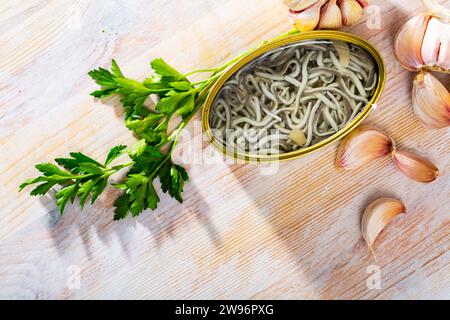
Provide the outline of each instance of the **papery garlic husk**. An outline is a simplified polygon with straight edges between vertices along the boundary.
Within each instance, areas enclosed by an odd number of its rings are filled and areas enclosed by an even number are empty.
[[[392,152],[392,158],[397,167],[407,176],[412,179],[416,181],[425,183],[429,183],[435,180],[439,175],[439,170],[433,163],[426,159],[418,155],[408,151],[398,150],[395,147]]]
[[[342,17],[341,12],[336,2],[338,0],[331,0],[321,8],[320,19],[318,27],[320,29],[337,29],[341,27],[342,25]]]
[[[435,0],[422,0],[422,1],[432,15],[439,18],[440,19],[445,22],[450,23],[450,8],[448,8],[443,5],[442,5]]]
[[[427,28],[428,22],[431,18],[431,15],[427,14],[420,14],[413,17],[404,24],[399,31],[395,39],[394,46],[394,51],[397,58],[401,65],[407,69],[412,71],[416,71],[422,68],[424,64],[421,52],[424,36]]]
[[[392,139],[381,130],[372,126],[365,125],[355,129],[343,139],[338,149],[337,156],[335,163],[336,168],[348,169],[356,169],[378,158],[389,154],[393,145]]]
[[[412,97],[412,103],[415,114],[428,126],[432,128],[442,128],[450,126],[450,93],[438,79],[428,72],[421,72],[415,76],[413,84]]]
[[[339,3],[339,7],[341,11],[342,17],[342,23],[347,26],[350,26],[354,24],[359,21],[363,14],[363,7],[355,0],[340,0]]]
[[[370,203],[366,209],[363,215],[361,223],[361,232],[363,237],[371,251],[375,255],[373,245],[377,237],[386,225],[390,222],[392,218],[398,215],[406,212],[405,206],[403,204],[400,200],[392,198],[380,198]]]
[[[324,2],[320,0],[315,2],[305,9],[299,12],[292,10],[289,11],[289,16],[294,25],[296,29],[302,32],[306,31],[310,31],[316,29],[319,23],[321,7]]]
[[[285,3],[291,11],[299,12],[304,10],[312,6],[318,2],[324,2],[320,0],[285,0]]]

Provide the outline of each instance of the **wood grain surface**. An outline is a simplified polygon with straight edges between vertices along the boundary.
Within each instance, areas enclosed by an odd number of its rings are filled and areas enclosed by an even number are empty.
[[[410,97],[412,73],[403,70],[394,59],[392,48],[393,35],[411,14],[425,10],[419,0],[371,1],[370,14],[357,25],[345,30],[368,39],[381,51],[387,66],[387,84],[378,107],[366,121],[386,130],[403,148],[416,150],[436,163],[443,173],[438,180],[428,185],[415,183],[401,174],[387,158],[352,172],[339,172],[334,169],[336,143],[311,155],[270,168],[231,163],[222,159],[209,163],[198,161],[187,166],[191,179],[185,188],[183,205],[164,195],[156,212],[146,212],[136,219],[114,222],[112,204],[118,192],[109,187],[96,204],[81,212],[78,205],[70,205],[63,217],[59,215],[52,196],[36,198],[17,191],[21,180],[37,175],[34,163],[50,161],[71,151],[80,151],[101,159],[111,146],[132,143],[135,139],[124,126],[120,104],[114,99],[102,102],[92,99],[88,94],[97,86],[87,77],[87,70],[108,65],[114,57],[128,76],[143,79],[150,73],[149,60],[161,56],[183,72],[219,65],[241,52],[291,29],[282,0],[170,0],[164,1],[126,0],[27,0],[17,1],[7,0],[0,3],[0,298],[49,299],[121,298],[302,299],[411,299],[450,298],[449,173],[449,130],[429,130],[412,114]],[[387,195],[400,198],[406,204],[407,214],[397,217],[382,233],[376,241],[377,261],[373,259],[361,237],[359,227],[362,211],[370,200]],[[200,143],[193,146],[195,155],[210,151],[198,127],[193,124],[187,129]],[[366,285],[379,267],[380,288]],[[71,285],[76,270],[80,270],[80,287]],[[374,29],[378,11],[380,27]],[[443,77],[448,88],[450,80]]]

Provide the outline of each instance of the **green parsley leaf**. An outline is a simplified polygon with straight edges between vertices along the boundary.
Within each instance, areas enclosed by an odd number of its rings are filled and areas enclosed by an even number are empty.
[[[158,204],[160,200],[152,183],[148,183],[147,188],[147,208],[154,210],[156,209]]]
[[[170,195],[181,203],[183,201],[181,195],[183,191],[184,183],[189,180],[187,173],[183,167],[174,164],[169,160],[161,169],[159,172],[159,176],[163,192],[169,192],[169,196]]]
[[[19,191],[21,191],[26,187],[33,184],[40,182],[44,182],[49,180],[45,177],[38,177],[36,178],[28,179],[21,183],[19,187]]]
[[[101,193],[104,191],[107,185],[108,179],[106,178],[99,180],[99,182],[94,185],[91,192],[91,204],[93,204]]]
[[[123,154],[124,151],[127,147],[124,145],[118,145],[120,146],[116,146],[111,149],[108,154],[105,161],[105,166],[109,165],[110,163]]]
[[[99,174],[103,174],[105,172],[104,169],[92,163],[80,163],[78,167],[80,171],[80,172],[93,174],[95,175]]]
[[[166,134],[165,128],[162,124],[161,120],[165,116],[162,114],[158,114],[150,113],[144,118],[132,118],[126,119],[126,124],[127,128],[131,130],[139,138],[143,138],[149,143],[154,144],[158,144],[162,141]]]
[[[172,77],[176,79],[184,79],[184,75],[180,73],[172,67],[165,62],[162,58],[157,58],[152,61],[151,64],[152,69],[158,74],[162,76]]]
[[[97,178],[92,180],[88,180],[88,181],[82,184],[78,191],[78,194],[77,194],[80,199],[80,205],[83,210],[83,208],[87,199],[95,185],[100,181],[101,177],[99,177]]]
[[[62,214],[68,201],[73,199],[77,192],[78,188],[78,184],[74,184],[68,186],[61,189],[56,193],[57,205],[61,213]]]
[[[124,219],[127,215],[129,211],[129,199],[128,194],[124,193],[118,197],[114,202],[115,210],[114,220],[117,220]]]
[[[113,58],[111,68],[113,74],[117,77],[124,77],[124,76],[119,67],[116,61]]]
[[[39,195],[43,195],[47,193],[57,182],[55,181],[49,181],[39,185],[30,192],[30,195],[34,196]]]
[[[179,108],[176,112],[178,114],[183,116],[190,115],[190,113],[194,110],[195,106],[195,94],[191,94],[182,101]]]
[[[144,152],[147,146],[145,139],[141,139],[141,140],[134,144],[128,151],[130,158],[135,160],[139,158]]]
[[[63,176],[71,177],[74,176],[70,173],[62,170],[55,165],[48,163],[41,163],[36,165],[35,164],[36,170],[37,169],[46,176],[56,175]]]
[[[102,68],[96,70],[92,70],[87,74],[101,86],[101,89],[91,93],[92,96],[99,98],[107,97],[114,94],[118,94],[122,95],[121,101],[124,107],[125,111],[127,117],[134,114],[139,114],[147,97],[151,94],[151,90],[145,87],[142,83],[135,80],[126,78],[123,74],[114,59],[111,66],[112,72]]]
[[[190,82],[186,81],[179,81],[175,82],[169,82],[170,86],[178,90],[183,91],[188,91],[194,89],[194,88]]]
[[[156,106],[156,109],[160,112],[164,113],[165,114],[172,114],[178,107],[181,101],[186,97],[192,94],[191,93],[190,91],[186,91],[188,92],[173,93],[169,96],[160,100]]]

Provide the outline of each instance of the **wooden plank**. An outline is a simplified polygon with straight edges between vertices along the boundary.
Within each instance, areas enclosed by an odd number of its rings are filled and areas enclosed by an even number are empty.
[[[19,182],[36,174],[33,165],[78,150],[100,158],[113,145],[133,143],[134,139],[124,127],[120,105],[115,99],[103,103],[91,99],[88,94],[95,86],[85,73],[96,66],[107,66],[112,58],[117,59],[126,74],[141,79],[149,74],[148,62],[160,55],[183,71],[217,65],[246,50],[291,28],[283,1],[258,0],[217,2],[212,0],[168,1],[53,1],[3,1],[0,6],[0,178],[2,185],[0,220],[0,298],[263,298],[325,298],[329,299],[418,298],[450,298],[449,263],[449,155],[448,130],[431,130],[424,127],[412,113],[410,95],[412,74],[402,69],[394,59],[392,48],[393,35],[408,17],[423,10],[420,1],[370,1],[381,10],[381,28],[369,29],[373,16],[366,17],[361,23],[347,30],[370,40],[382,53],[386,61],[388,81],[378,108],[366,121],[384,129],[403,147],[417,150],[437,163],[443,174],[434,184],[424,185],[408,180],[386,159],[354,172],[337,172],[333,166],[336,144],[307,157],[266,168],[218,160],[213,163],[195,163],[188,166],[191,181],[186,187],[182,206],[164,195],[157,211],[144,213],[139,218],[113,222],[112,203],[117,193],[110,187],[94,206],[89,206],[82,212],[73,204],[61,219],[51,197],[33,198],[17,191]],[[407,215],[395,219],[377,240],[378,261],[374,261],[360,237],[359,226],[362,210],[371,199],[386,195],[400,197],[407,206]],[[197,120],[187,130],[197,142],[183,141],[181,147],[193,146],[195,155],[205,157],[211,149],[203,139]],[[381,269],[381,289],[369,290],[367,268],[374,265]],[[67,285],[73,264],[81,269],[80,289],[72,290]],[[266,175],[269,169],[276,170],[277,175]]]

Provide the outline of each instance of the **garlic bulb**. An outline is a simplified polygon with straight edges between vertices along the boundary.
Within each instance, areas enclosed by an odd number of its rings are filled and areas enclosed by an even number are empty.
[[[406,175],[410,178],[414,180],[419,182],[428,183],[434,181],[438,177],[439,173],[439,169],[432,163],[428,160],[422,157],[411,152],[401,150],[397,150],[394,148],[392,152],[392,158],[399,169]]]
[[[394,46],[395,54],[399,62],[408,70],[415,71],[426,69],[450,73],[450,25],[443,20],[437,18],[428,12],[427,14],[420,14],[415,16],[406,22],[399,31],[395,39]]]
[[[414,17],[405,23],[399,31],[394,42],[394,50],[397,58],[402,66],[411,71],[418,71],[424,64],[421,53],[423,35],[425,34],[428,22],[431,16],[427,14],[421,14]]]
[[[316,29],[337,29],[344,25],[349,26],[358,22],[363,14],[363,10],[369,3],[365,0],[297,0],[297,1],[288,1],[289,11],[289,16],[295,27],[300,31],[310,31]]]
[[[405,207],[401,201],[396,199],[390,198],[380,198],[370,203],[366,209],[363,215],[361,223],[361,232],[363,237],[372,253],[375,255],[373,245],[377,237],[386,225],[390,222],[392,218],[402,213],[405,213],[406,211]]]
[[[414,79],[412,97],[412,102],[414,111],[419,118],[428,126],[434,128],[442,128],[450,126],[450,95],[447,89],[434,77],[429,73],[423,70],[429,70],[447,73],[450,73],[450,10],[439,4],[434,0],[422,0],[430,11],[429,13],[416,15],[405,23],[399,31],[395,39],[394,46],[395,55],[402,66],[409,70],[421,72]]]
[[[428,72],[421,72],[415,76],[413,84],[412,99],[412,103],[415,114],[428,126],[434,128],[442,128],[450,126],[450,93],[442,84],[438,79]]]
[[[356,169],[382,156],[389,154],[393,145],[393,141],[381,130],[371,126],[366,125],[355,129],[350,134],[345,137],[339,146],[335,164],[336,168],[349,169]]]

